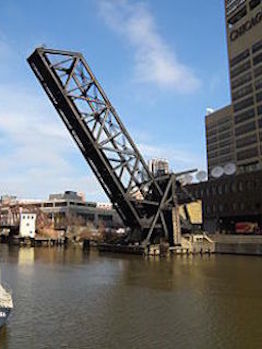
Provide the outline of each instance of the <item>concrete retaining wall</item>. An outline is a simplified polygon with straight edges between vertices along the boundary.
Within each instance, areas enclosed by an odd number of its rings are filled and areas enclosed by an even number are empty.
[[[237,242],[232,243],[226,242],[227,243],[220,242],[216,242],[215,245],[215,253],[228,254],[250,255],[253,255],[262,256],[262,244],[260,243],[235,243]]]

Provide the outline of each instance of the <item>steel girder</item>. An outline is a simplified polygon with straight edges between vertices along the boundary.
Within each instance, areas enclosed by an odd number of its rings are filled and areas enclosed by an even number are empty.
[[[148,243],[156,230],[158,235],[161,230],[173,242],[173,228],[168,220],[172,219],[172,211],[176,206],[174,185],[175,181],[174,176],[155,179],[147,165],[102,88],[89,67],[82,54],[75,52],[55,50],[43,48],[37,48],[28,59],[28,62],[82,153],[89,164],[101,185],[125,224],[133,230],[140,231]],[[173,191],[170,200],[170,192],[171,186]]]

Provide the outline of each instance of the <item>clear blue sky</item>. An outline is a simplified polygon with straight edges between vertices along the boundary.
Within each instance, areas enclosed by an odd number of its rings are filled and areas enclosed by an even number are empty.
[[[48,47],[81,51],[86,58],[146,159],[156,156],[168,158],[173,169],[177,171],[193,168],[206,169],[204,118],[206,107],[220,108],[230,102],[223,0],[190,0],[186,1],[170,0],[162,1],[106,0],[48,1],[16,0],[0,1],[0,150],[0,195],[8,193],[27,198],[44,198],[51,192],[57,192],[69,189],[86,192],[87,200],[106,200],[103,193],[40,86],[26,62],[26,58],[36,46],[44,44]]]

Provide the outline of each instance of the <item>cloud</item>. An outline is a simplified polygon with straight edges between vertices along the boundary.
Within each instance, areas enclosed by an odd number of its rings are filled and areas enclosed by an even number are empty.
[[[46,97],[41,91],[39,86],[38,90],[16,81],[11,83],[0,83],[0,93],[1,97],[0,104],[0,194],[14,194],[21,198],[46,198],[50,192],[62,192],[66,189],[86,192],[88,200],[100,199],[105,201],[105,196],[99,184],[82,158],[75,144]],[[5,47],[4,52],[8,53],[11,49],[6,44],[2,44],[0,39],[0,49]],[[12,76],[12,69],[9,65],[7,74]],[[2,55],[0,60],[8,67]],[[12,57],[14,58],[14,51]]]
[[[195,75],[191,69],[179,61],[173,51],[164,40],[158,30],[154,18],[149,9],[143,2],[132,2],[128,0],[100,0],[98,4],[101,16],[109,27],[122,36],[129,45],[133,48],[135,64],[135,80],[140,83],[147,83],[154,84],[160,87],[165,87],[172,88],[181,93],[188,93],[196,91],[201,85],[200,81]]]

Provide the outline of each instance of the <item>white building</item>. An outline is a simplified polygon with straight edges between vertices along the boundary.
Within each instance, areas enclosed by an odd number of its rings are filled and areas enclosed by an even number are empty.
[[[107,202],[97,202],[97,206],[96,207],[100,209],[108,210],[112,210],[113,206],[111,203]]]
[[[148,163],[149,169],[153,174],[158,176],[160,175],[164,175],[169,173],[169,164],[168,160],[164,159],[156,158],[155,159],[151,159]]]
[[[33,238],[35,237],[36,223],[36,216],[38,216],[34,213],[21,213],[20,217],[20,221],[19,234],[21,237],[26,237]]]

